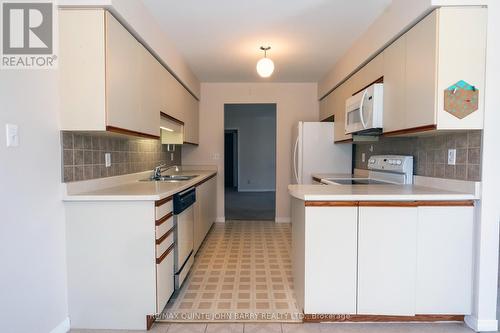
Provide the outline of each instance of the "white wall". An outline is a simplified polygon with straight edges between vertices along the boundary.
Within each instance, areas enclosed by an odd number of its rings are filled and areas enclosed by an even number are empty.
[[[276,145],[276,107],[272,104],[228,104],[225,108],[225,129],[238,129],[238,144],[239,152],[237,157],[239,170],[238,177],[238,187],[239,191],[275,191],[276,174],[275,169],[276,165],[275,161]]]
[[[174,44],[170,39],[163,31],[153,16],[149,12],[141,1],[133,0],[59,0],[58,5],[64,7],[103,7],[109,9],[127,28],[135,33],[136,37],[140,40],[156,53],[170,69],[190,90],[195,96],[199,97],[200,93],[200,84],[196,76],[191,70],[189,66],[182,56],[177,50]]]
[[[466,317],[466,321],[472,328],[482,331],[496,331],[498,323],[496,318],[498,283],[499,226],[500,218],[499,194],[500,190],[500,174],[497,169],[500,161],[498,142],[500,142],[500,132],[498,128],[500,121],[500,101],[498,97],[498,81],[500,77],[500,4],[497,0],[489,1],[488,16],[485,103],[485,111],[482,154],[482,181],[481,198],[479,214],[476,224],[476,249],[474,303],[473,315]],[[443,4],[448,1],[452,6],[458,1],[438,0]]]
[[[277,137],[276,168],[277,172],[276,179],[276,215],[277,221],[289,221],[290,215],[290,200],[287,188],[291,181],[292,169],[291,157],[292,149],[292,133],[295,125],[299,120],[310,121],[317,121],[319,116],[319,107],[317,99],[317,83],[201,83],[200,119],[200,143],[198,147],[183,147],[183,164],[196,164],[201,165],[214,164],[218,166],[219,174],[217,181],[217,189],[218,203],[217,212],[218,220],[223,220],[224,214],[224,103],[277,103]]]
[[[57,70],[0,70],[0,210],[2,215],[0,221],[0,331],[12,333],[17,332],[50,332],[60,324],[63,332],[65,327],[69,329],[69,323],[64,321],[68,316],[66,286],[65,237],[64,211],[61,199],[61,171],[58,105]],[[19,124],[20,146],[16,148],[6,148],[5,123]]]

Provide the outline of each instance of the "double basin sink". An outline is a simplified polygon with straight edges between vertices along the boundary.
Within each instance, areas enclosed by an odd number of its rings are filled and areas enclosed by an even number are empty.
[[[169,182],[178,182],[187,181],[192,179],[198,176],[199,175],[164,175],[166,176],[152,177],[145,179],[140,180],[143,181],[150,181]]]

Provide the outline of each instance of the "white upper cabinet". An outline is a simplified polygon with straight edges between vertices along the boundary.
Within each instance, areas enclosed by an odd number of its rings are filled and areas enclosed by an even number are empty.
[[[160,112],[184,122],[186,141],[198,144],[198,102],[177,80],[123,25],[104,9],[61,9],[59,13],[60,41],[60,62],[61,120],[63,130],[96,131],[115,131],[142,136],[160,138]]]
[[[436,84],[436,34],[437,12],[435,10],[414,27],[405,35],[401,39],[406,40],[405,61],[405,77],[404,84],[400,86],[400,90],[395,97],[405,96],[405,101],[403,110],[404,114],[404,119],[395,123],[393,129],[394,130],[413,128],[435,124],[435,106]],[[390,131],[385,126],[385,103],[384,106],[384,132]]]
[[[384,51],[385,58],[384,71],[384,134],[398,131],[415,132],[432,129],[443,130],[466,129],[479,129],[483,127],[484,94],[486,34],[486,9],[478,7],[443,7],[432,12],[404,35],[397,40]],[[445,90],[461,81],[468,83],[478,91],[478,109],[462,118],[444,110]]]
[[[333,112],[336,121],[344,121],[343,108],[335,107],[341,103],[335,99],[345,99],[381,77],[384,83],[384,115],[383,130],[385,134],[404,134],[432,130],[483,129],[483,124],[487,9],[480,7],[442,7],[432,12],[384,50],[323,99],[320,111],[321,119]],[[445,111],[445,90],[462,81],[469,85],[467,89],[477,92],[477,107],[463,115]],[[351,138],[340,132],[345,124],[335,124],[335,141],[339,142]],[[465,97],[466,104],[476,99]],[[457,92],[452,89],[459,96],[462,92],[459,88]]]
[[[383,61],[384,59],[384,81],[383,104],[384,109],[383,122],[384,131],[392,131],[400,129],[401,124],[406,122],[405,101],[405,92],[400,88],[405,86],[405,74],[406,70],[405,65],[406,63],[405,58],[406,38],[400,38],[387,48],[384,52]]]
[[[159,116],[160,112],[158,103],[155,103],[155,92],[150,90],[155,86],[155,71],[154,64],[155,60],[144,48],[113,16],[106,11],[106,126],[110,126],[155,136],[159,136]]]

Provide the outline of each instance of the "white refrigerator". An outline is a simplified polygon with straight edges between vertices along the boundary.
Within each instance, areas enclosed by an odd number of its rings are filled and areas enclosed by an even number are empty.
[[[339,144],[334,143],[334,122],[299,122],[295,129],[293,157],[293,184],[313,184],[312,173],[337,173],[352,174],[352,144],[345,143]]]

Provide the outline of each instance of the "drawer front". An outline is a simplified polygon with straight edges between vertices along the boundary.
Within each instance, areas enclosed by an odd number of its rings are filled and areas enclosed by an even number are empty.
[[[156,265],[156,274],[157,302],[156,306],[157,306],[156,312],[159,313],[162,311],[170,298],[174,290],[174,253],[173,248],[168,254],[160,263]]]
[[[156,239],[159,239],[164,235],[170,230],[173,228],[174,224],[174,220],[173,215],[171,216],[160,224],[158,225],[156,225]]]
[[[165,253],[165,252],[174,242],[174,229],[172,228],[165,234],[163,236],[156,240],[156,253],[158,259],[161,255]]]
[[[155,218],[157,221],[159,220],[166,215],[172,212],[173,212],[173,201],[170,197],[165,203],[161,200],[156,202],[155,213]]]

